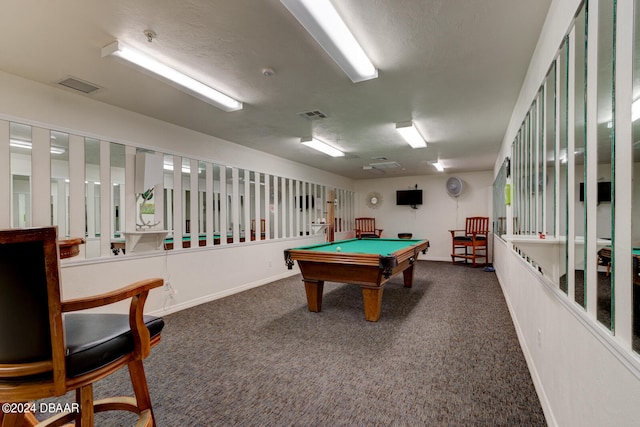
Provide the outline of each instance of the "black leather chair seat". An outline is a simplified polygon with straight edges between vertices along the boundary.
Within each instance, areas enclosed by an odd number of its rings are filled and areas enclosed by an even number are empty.
[[[66,361],[67,377],[75,377],[96,370],[121,357],[131,352],[135,346],[129,324],[129,315],[123,314],[67,313],[64,322],[65,326],[67,350]],[[144,320],[152,338],[160,333],[164,325],[163,319],[151,316],[144,316]]]

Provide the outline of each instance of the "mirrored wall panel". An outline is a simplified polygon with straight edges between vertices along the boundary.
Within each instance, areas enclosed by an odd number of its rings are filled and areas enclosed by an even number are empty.
[[[31,188],[32,164],[31,158],[32,140],[32,130],[31,126],[18,123],[10,123],[10,144],[11,166],[11,209],[12,227],[19,228],[30,227],[32,214]]]
[[[575,19],[574,40],[575,51],[574,56],[574,113],[573,122],[574,146],[573,150],[574,180],[574,186],[572,190],[574,197],[585,184],[586,178],[586,170],[585,166],[586,152],[586,83],[587,57],[586,52],[587,46],[586,33],[586,13],[584,5]],[[573,203],[574,211],[573,227],[574,243],[574,263],[573,268],[574,274],[575,292],[574,297],[576,302],[586,308],[586,299],[587,277],[585,273],[587,247],[586,242],[586,209],[584,200],[580,200]]]

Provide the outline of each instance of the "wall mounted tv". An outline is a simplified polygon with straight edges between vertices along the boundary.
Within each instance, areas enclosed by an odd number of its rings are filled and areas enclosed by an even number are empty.
[[[598,200],[597,201],[598,205],[602,202],[611,202],[611,182],[598,182],[597,195]],[[579,199],[582,203],[584,200],[584,183],[580,183]]]
[[[396,205],[408,205],[413,206],[422,205],[422,190],[416,190],[398,190],[396,194]]]

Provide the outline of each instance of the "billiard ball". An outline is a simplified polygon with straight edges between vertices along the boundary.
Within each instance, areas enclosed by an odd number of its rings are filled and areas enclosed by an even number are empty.
[[[339,252],[341,252],[341,248],[339,245],[337,248],[336,246],[336,251]]]

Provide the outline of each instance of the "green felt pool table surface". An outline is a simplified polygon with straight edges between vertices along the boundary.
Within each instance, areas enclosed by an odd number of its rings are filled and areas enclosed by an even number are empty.
[[[394,239],[376,238],[374,239],[354,239],[338,241],[320,244],[294,248],[296,250],[319,251],[341,253],[376,254],[377,255],[388,256],[398,251],[417,244],[423,240],[411,239]]]

